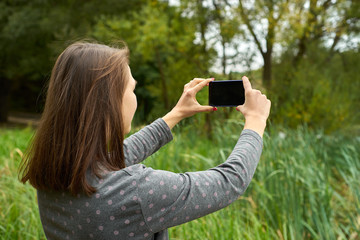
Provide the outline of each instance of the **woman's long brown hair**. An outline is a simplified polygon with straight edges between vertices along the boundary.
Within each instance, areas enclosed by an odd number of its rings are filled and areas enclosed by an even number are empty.
[[[121,112],[122,101],[124,90],[129,78],[128,61],[128,50],[126,46],[120,49],[92,43],[74,43],[65,49],[58,58],[52,71],[47,92],[46,101],[40,124],[32,141],[27,150],[20,167],[20,181],[24,183],[28,181],[37,189],[50,190],[64,190],[76,194],[82,192],[90,195],[97,190],[88,183],[86,174],[88,170],[100,178],[104,169],[111,171],[119,170],[125,167],[123,148],[124,132],[123,120]]]

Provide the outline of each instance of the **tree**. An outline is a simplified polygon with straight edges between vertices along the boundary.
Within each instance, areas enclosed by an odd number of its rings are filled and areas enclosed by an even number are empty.
[[[47,19],[43,17],[46,11],[46,6],[41,5],[36,0],[30,3],[10,1],[2,2],[1,10],[2,12],[1,19],[0,46],[1,64],[2,68],[0,74],[1,84],[3,88],[0,93],[2,101],[1,116],[1,121],[6,121],[9,107],[16,105],[28,106],[25,102],[30,102],[35,103],[37,96],[33,92],[39,93],[42,90],[40,84],[47,73],[45,69],[49,70],[50,66],[48,59],[50,52],[46,45],[52,39],[47,28]],[[17,98],[11,98],[11,94],[16,94]],[[10,99],[12,99],[13,104],[10,104]]]
[[[239,0],[238,3],[237,10],[240,17],[254,41],[263,59],[264,64],[262,78],[264,86],[269,89],[271,88],[272,70],[272,58],[274,45],[276,41],[276,33],[281,26],[283,18],[287,10],[289,2],[288,0],[275,0],[267,1],[263,0],[257,1],[248,0],[250,1]]]
[[[294,32],[293,37],[297,43],[297,51],[293,59],[293,64],[296,68],[301,59],[305,56],[309,45],[314,44],[322,44],[323,41],[331,41],[329,56],[330,58],[332,56],[342,36],[347,34],[351,34],[352,31],[356,31],[356,19],[359,20],[359,10],[360,5],[358,2],[351,0],[339,0],[335,1],[329,0],[310,0],[308,3],[308,7],[298,7],[295,14],[290,22],[290,25]],[[302,3],[304,6],[307,1],[303,1]]]
[[[239,23],[238,19],[233,15],[231,9],[226,9],[226,4],[220,1],[216,0],[212,0],[212,4],[214,8],[213,13],[214,22],[218,25],[219,31],[218,37],[220,44],[222,48],[221,57],[222,69],[222,73],[225,77],[227,74],[227,68],[229,61],[233,61],[237,57],[237,53],[230,56],[226,53],[226,49],[233,45],[232,48],[237,50],[238,45],[238,41],[234,41],[234,37],[240,34],[240,32],[238,27]],[[231,71],[229,75],[230,78]]]
[[[157,1],[151,1],[127,18],[119,17],[110,17],[104,16],[99,19],[92,32],[92,36],[98,40],[107,42],[110,39],[123,39],[129,46],[131,53],[131,68],[134,76],[138,82],[137,92],[140,112],[145,111],[141,116],[142,120],[146,120],[170,110],[175,104],[182,92],[184,84],[196,76],[203,75],[203,71],[208,69],[211,58],[206,59],[202,53],[203,45],[195,43],[196,23],[184,13],[185,8],[172,6],[165,2]]]
[[[135,9],[142,4],[145,0],[124,1],[110,0],[103,1],[97,0],[79,2],[74,0],[66,1],[35,0],[33,1],[13,1],[7,0],[0,3],[0,61],[1,66],[0,75],[0,98],[1,102],[0,113],[0,121],[6,121],[9,107],[23,110],[34,111],[39,110],[34,107],[37,103],[45,82],[49,75],[56,56],[73,40],[83,38],[92,26],[98,16],[104,14],[113,15],[122,14],[126,16],[127,12]]]
[[[354,116],[359,116],[357,112],[351,109],[357,109],[359,92],[357,75],[353,72],[359,61],[354,58],[358,53],[359,46],[352,46],[345,41],[358,33],[359,27],[356,20],[360,15],[355,1],[320,1],[312,0],[299,2],[298,5],[291,5],[292,12],[287,16],[288,23],[285,29],[286,35],[282,36],[284,44],[283,51],[275,61],[275,71],[273,84],[276,91],[272,91],[272,100],[276,107],[272,112],[273,119],[277,122],[293,127],[303,123],[315,128],[322,127],[327,133],[352,124],[357,124]]]

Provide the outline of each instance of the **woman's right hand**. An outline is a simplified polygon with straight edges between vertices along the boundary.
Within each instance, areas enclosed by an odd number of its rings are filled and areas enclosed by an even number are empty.
[[[267,97],[258,90],[252,88],[251,84],[247,77],[243,76],[242,78],[245,91],[245,104],[237,106],[237,110],[241,112],[245,116],[246,121],[244,129],[251,129],[258,132],[262,136],[266,125],[266,121],[270,113],[271,101],[267,99]]]

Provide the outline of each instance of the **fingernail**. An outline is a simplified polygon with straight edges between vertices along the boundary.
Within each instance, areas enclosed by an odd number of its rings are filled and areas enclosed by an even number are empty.
[[[213,111],[217,111],[217,108],[215,107],[213,107]]]
[[[211,78],[213,80],[216,78]]]
[[[238,110],[240,109],[236,108],[237,111],[240,111]]]
[[[207,83],[206,86],[209,86],[209,83]]]

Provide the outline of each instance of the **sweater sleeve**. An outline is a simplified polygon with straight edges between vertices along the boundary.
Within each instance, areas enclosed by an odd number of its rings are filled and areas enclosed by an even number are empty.
[[[124,154],[127,167],[141,162],[149,156],[156,152],[158,150],[173,139],[173,137],[170,129],[163,119],[161,117],[155,121],[134,134],[130,136],[124,140]]]
[[[227,206],[236,200],[244,193],[250,182],[260,158],[263,143],[261,137],[255,132],[251,130],[243,130],[237,143],[229,157],[223,164],[205,171],[191,172],[180,174],[159,170],[154,170],[146,167],[140,175],[138,193],[141,198],[140,202],[144,219],[150,231],[154,233],[170,227],[190,221],[216,211]]]

